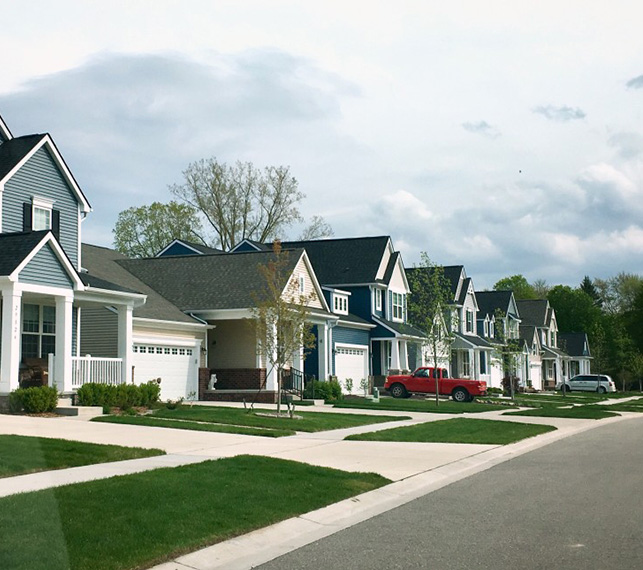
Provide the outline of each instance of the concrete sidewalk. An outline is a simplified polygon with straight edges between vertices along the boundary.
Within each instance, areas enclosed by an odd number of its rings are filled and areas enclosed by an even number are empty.
[[[405,415],[412,419],[317,433],[298,433],[294,437],[274,438],[93,422],[80,422],[76,419],[58,418],[42,418],[0,415],[0,433],[59,438],[88,442],[163,449],[169,455],[88,466],[1,479],[0,496],[133,473],[163,467],[172,467],[206,460],[245,454],[268,456],[356,472],[375,472],[395,482],[382,488],[182,557],[173,562],[159,566],[158,570],[187,569],[250,568],[298,547],[384,512],[451,483],[549,443],[609,422],[621,421],[638,415],[630,414],[598,421],[557,418],[502,416],[504,410],[465,415],[467,417],[555,425],[556,431],[505,446],[461,444],[343,441],[347,435],[464,416],[460,414],[411,413],[367,410],[376,415]],[[331,410],[342,413],[361,413],[361,410]]]

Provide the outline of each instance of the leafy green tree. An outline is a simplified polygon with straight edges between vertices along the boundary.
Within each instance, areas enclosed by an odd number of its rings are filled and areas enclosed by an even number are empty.
[[[514,293],[514,297],[518,300],[529,299],[536,299],[538,297],[534,288],[523,275],[519,274],[508,277],[506,277],[498,281],[492,288],[497,291],[510,290]]]
[[[548,299],[555,311],[559,330],[562,332],[586,332],[591,330],[597,322],[601,320],[602,315],[600,310],[596,305],[594,299],[587,294],[584,290],[578,289],[573,289],[568,286],[558,285],[549,290]]]
[[[592,281],[589,276],[586,275],[581,282],[579,289],[589,296],[593,300],[595,305],[602,306],[602,300],[598,290]]]
[[[153,257],[174,239],[178,239],[205,244],[202,235],[202,228],[196,210],[188,205],[172,201],[166,204],[155,202],[148,206],[132,207],[119,213],[113,232],[114,236],[114,246],[116,250],[130,257]]]
[[[607,313],[614,314],[622,314],[632,309],[637,296],[643,286],[643,278],[639,275],[623,272],[606,280],[596,279],[594,283],[603,302],[603,308]]]
[[[408,308],[409,322],[424,332],[426,336],[426,342],[422,348],[424,352],[425,360],[432,363],[435,370],[441,369],[441,362],[445,359],[450,360],[451,345],[453,341],[445,324],[444,314],[453,300],[450,285],[444,273],[443,267],[433,263],[426,252],[421,252],[421,263],[406,271],[411,291],[408,301]],[[436,377],[436,405],[439,405],[439,379]]]

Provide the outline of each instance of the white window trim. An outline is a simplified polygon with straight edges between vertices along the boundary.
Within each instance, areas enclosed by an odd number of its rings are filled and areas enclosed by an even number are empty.
[[[382,290],[380,289],[375,289],[375,309],[379,311],[383,310],[382,309]]]
[[[53,219],[53,207],[54,201],[44,198],[33,196],[32,199],[32,223],[31,223],[33,231],[42,230],[48,230],[52,229]],[[38,228],[35,227],[36,215],[36,210],[40,210],[48,212],[49,222],[48,227]]]
[[[404,318],[404,309],[405,297],[403,293],[392,292],[391,301],[391,321],[403,322]],[[398,302],[396,305],[396,296],[398,298]],[[399,311],[399,316],[395,315]]]

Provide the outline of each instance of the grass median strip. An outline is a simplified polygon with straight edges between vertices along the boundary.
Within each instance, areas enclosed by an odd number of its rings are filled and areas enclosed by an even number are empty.
[[[12,496],[0,500],[0,528],[9,529],[0,543],[0,567],[15,570],[115,570],[148,567],[202,547],[222,541],[385,485],[388,480],[376,474],[352,473],[267,457],[240,456],[174,468],[169,468]]]
[[[439,413],[459,414],[466,413],[478,413],[505,409],[509,404],[490,404],[474,402],[459,403],[448,400],[441,400],[437,407],[434,398],[424,400],[414,399],[403,399],[381,398],[379,402],[374,402],[367,400],[346,400],[335,404],[334,408],[376,409],[374,410],[397,411]]]
[[[95,444],[57,439],[21,436],[15,435],[0,435],[0,477],[7,477],[43,471],[60,469],[161,455],[166,453],[157,449],[147,449],[109,445]]]
[[[304,412],[298,409],[295,411],[296,418],[282,417],[270,417],[274,410],[258,409],[250,412],[240,408],[234,408],[215,406],[184,406],[174,410],[162,408],[154,412],[150,417],[187,420],[220,424],[229,424],[240,426],[292,430],[307,432],[315,432],[347,428],[371,424],[409,419],[404,416],[377,416],[373,415],[317,412]]]
[[[617,416],[619,414],[606,410],[606,406],[592,405],[586,405],[584,406],[576,406],[568,408],[551,406],[526,410],[506,412],[502,415],[521,416],[528,416],[577,419],[592,419],[597,420]],[[609,405],[609,410],[613,407]]]
[[[295,435],[296,431],[281,429],[257,428],[238,426],[227,424],[218,424],[185,420],[157,418],[148,415],[144,416],[104,416],[92,419],[92,421],[111,423],[180,429],[198,431],[216,432],[267,437],[281,437]]]
[[[451,419],[431,422],[361,434],[348,436],[346,440],[377,441],[402,442],[435,442],[481,444],[493,444],[502,445],[511,443],[557,429],[552,426],[468,418],[453,418]]]

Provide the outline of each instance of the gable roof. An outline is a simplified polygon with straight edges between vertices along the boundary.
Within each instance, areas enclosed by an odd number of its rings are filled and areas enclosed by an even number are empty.
[[[161,295],[183,311],[195,311],[229,309],[247,309],[256,306],[256,296],[263,281],[259,269],[274,257],[274,253],[261,251],[222,255],[218,254],[137,259],[119,258],[115,263]],[[286,272],[291,275],[305,251],[300,249],[290,251]]]
[[[0,185],[4,183],[37,151],[42,147],[46,147],[60,172],[79,202],[82,212],[87,213],[91,211],[91,206],[68,167],[50,135],[46,133],[44,134],[30,135],[14,138],[4,142],[0,146],[0,159]]]
[[[549,321],[549,302],[545,299],[539,299],[537,300],[517,300],[516,302],[523,324],[527,325],[531,325],[539,327],[546,327]]]
[[[0,276],[10,276],[41,241],[48,232],[48,230],[28,232],[21,232],[5,234],[0,234]]]
[[[478,313],[478,318],[483,319],[486,315],[493,316],[495,315],[495,311],[499,309],[504,313],[507,314],[511,303],[512,291],[508,290],[504,291],[480,291],[475,293],[479,308]]]
[[[532,325],[525,325],[519,324],[519,338],[525,341],[530,347],[534,340],[540,345],[540,337],[537,333],[536,327]]]
[[[466,298],[466,293],[467,291],[465,287],[460,288],[461,279],[464,274],[464,266],[460,265],[454,266],[417,267],[407,268],[405,270],[409,275],[416,271],[419,275],[421,272],[425,272],[430,276],[432,272],[437,269],[441,269],[446,280],[449,286],[452,298],[452,303],[457,304],[462,304],[461,297],[463,296],[462,289],[464,289],[464,298]]]
[[[195,255],[203,254],[216,253],[224,253],[223,250],[218,249],[207,246],[193,242],[181,239],[174,239],[160,251],[156,255],[155,257],[160,257],[167,251],[175,245],[179,245],[185,248],[193,251]]]
[[[87,269],[87,273],[82,273],[81,277],[85,283],[91,287],[123,292],[141,293],[147,295],[147,300],[143,306],[135,307],[133,316],[158,320],[192,323],[198,322],[184,313],[177,307],[153,289],[123,268],[116,262],[127,258],[118,252],[108,248],[86,244],[81,244],[83,265]]]
[[[571,356],[580,356],[591,357],[588,340],[586,333],[582,332],[578,333],[559,333],[559,345]]]
[[[300,241],[282,241],[282,248],[305,248],[315,272],[321,284],[333,286],[363,284],[381,282],[377,277],[378,270],[390,241],[390,236],[378,236],[374,237],[346,238]]]
[[[273,248],[271,243],[270,245],[246,238],[245,238],[233,247],[230,251],[230,253],[235,253],[239,251],[248,251],[252,250],[261,251],[271,251]]]
[[[4,141],[9,140],[13,138],[13,136],[8,127],[1,116],[0,117],[0,144]]]
[[[44,138],[45,134],[34,134],[10,139],[3,142],[0,146],[0,181],[2,181],[24,158],[28,156],[31,152]]]

